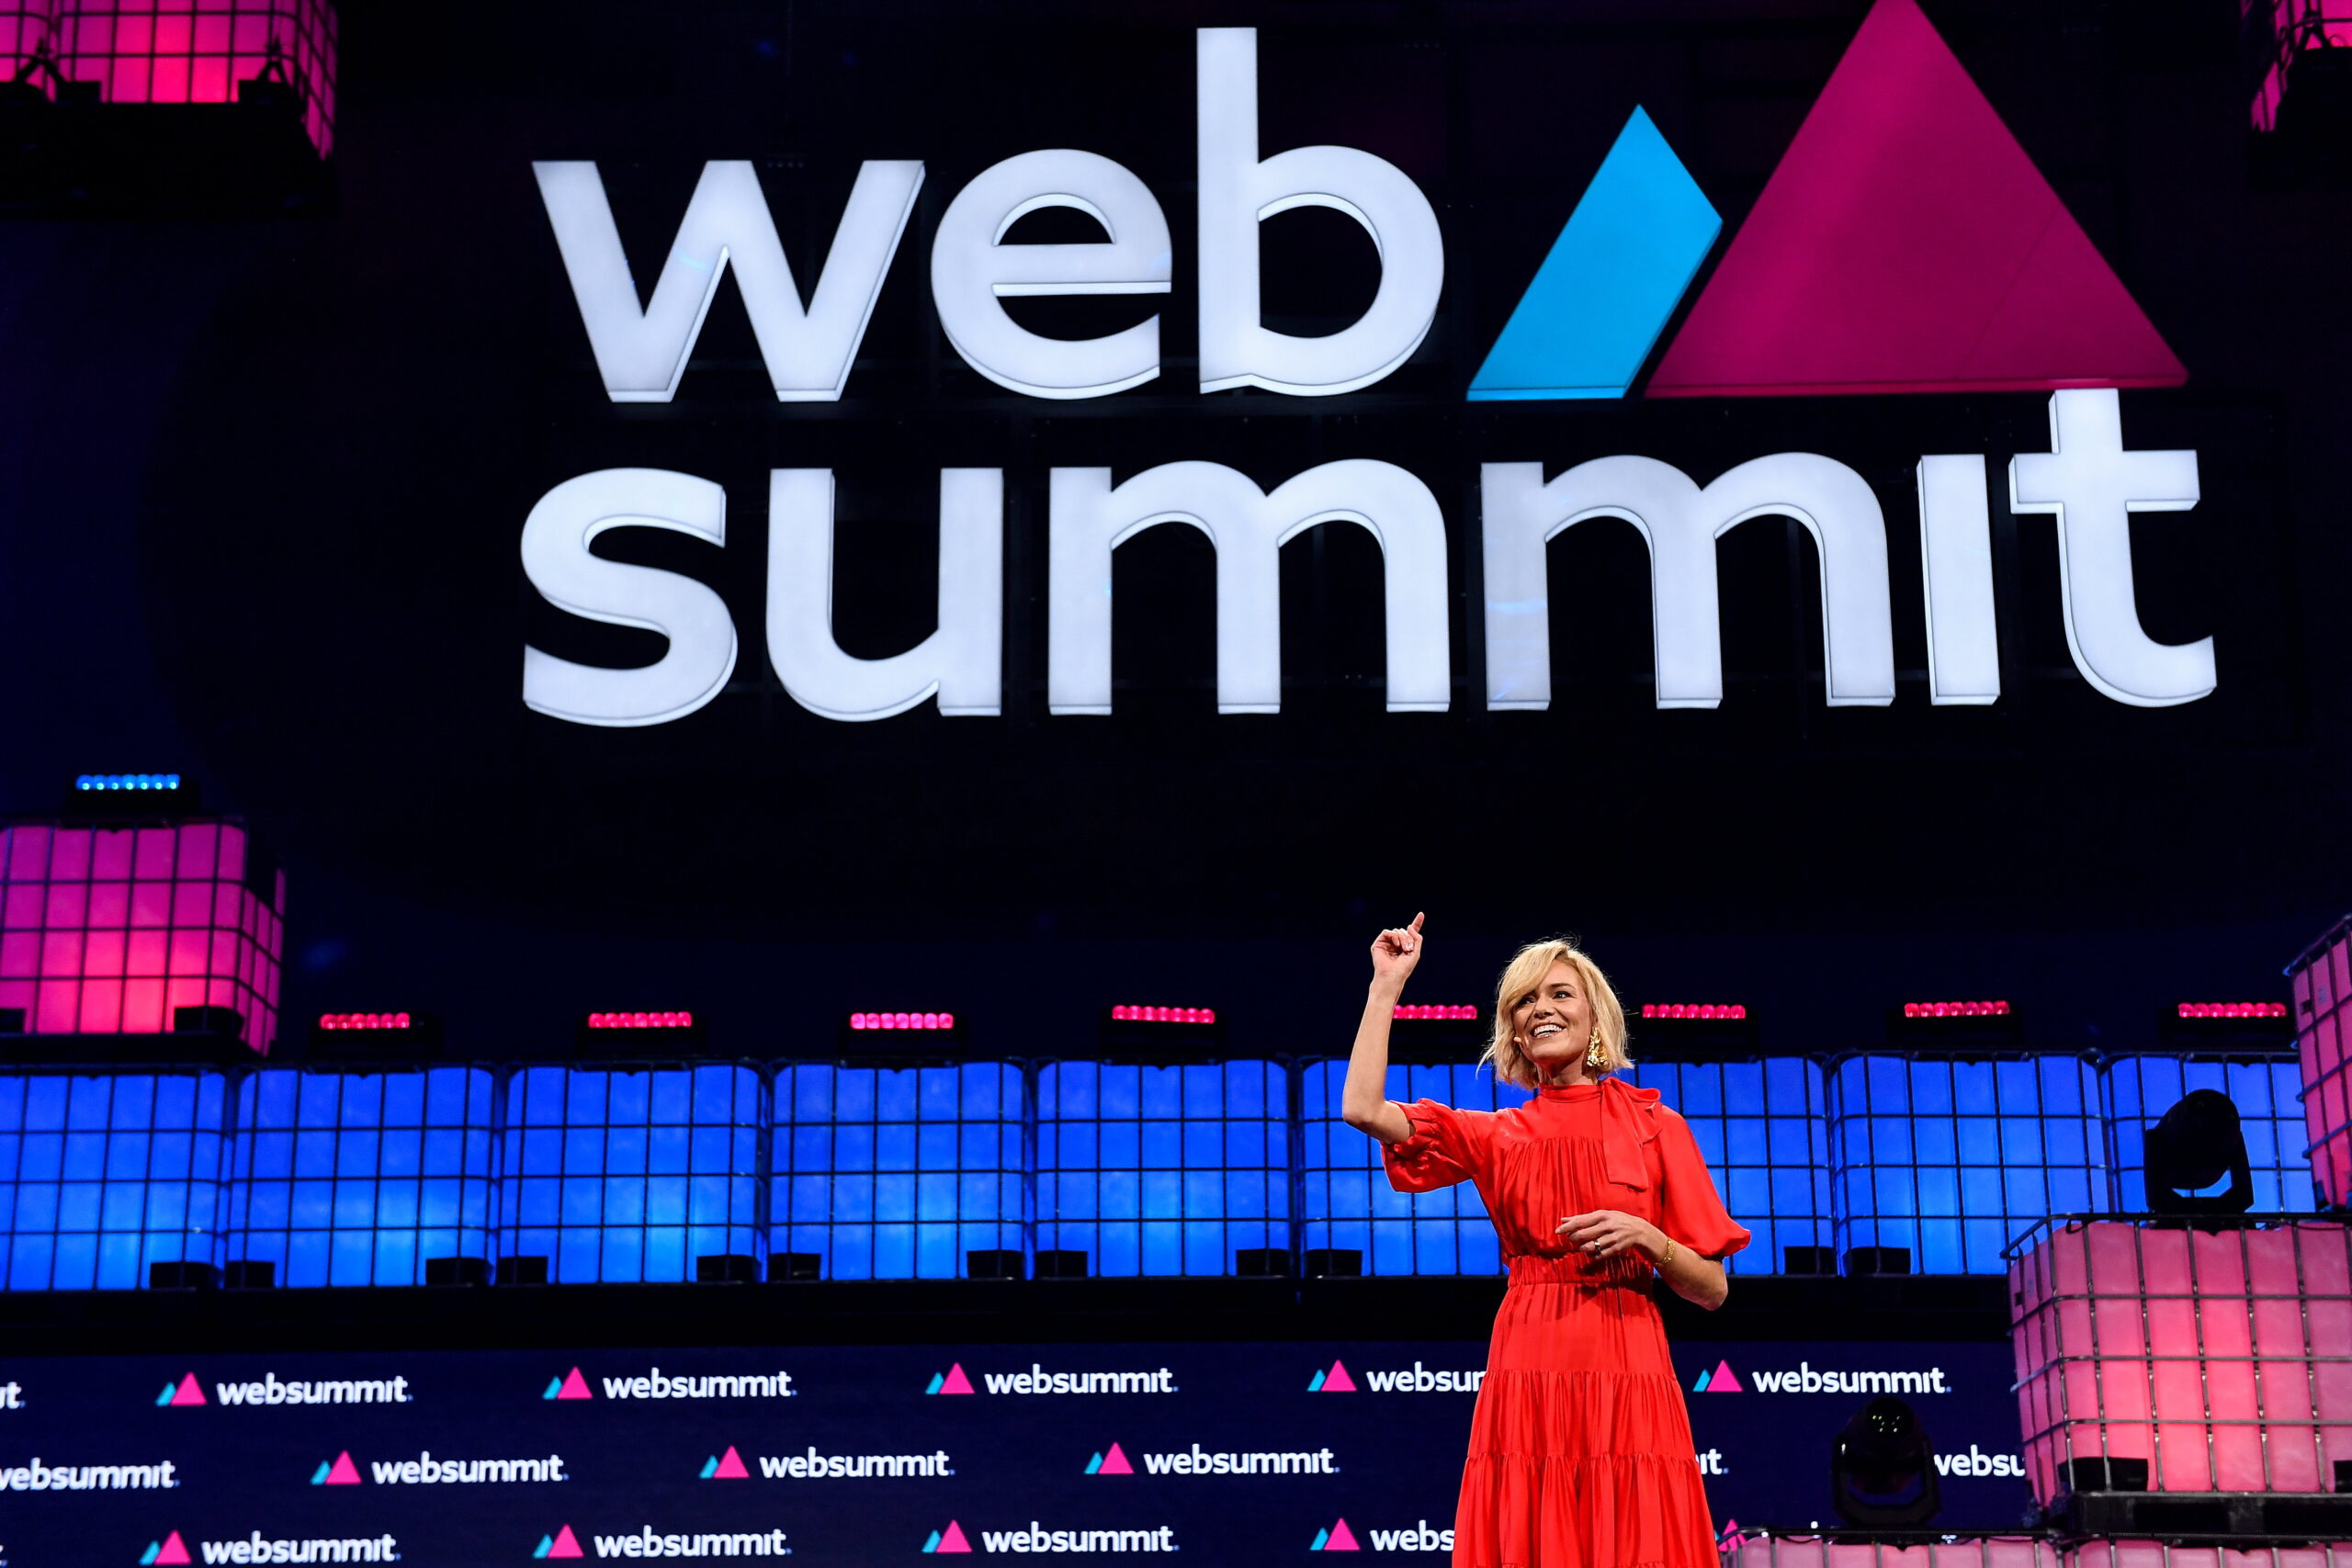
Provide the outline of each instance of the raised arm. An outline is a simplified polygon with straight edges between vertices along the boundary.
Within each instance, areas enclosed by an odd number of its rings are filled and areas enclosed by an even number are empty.
[[[1342,1114],[1347,1123],[1389,1145],[1403,1142],[1411,1135],[1411,1124],[1402,1110],[1385,1097],[1391,1025],[1405,982],[1417,965],[1421,948],[1423,915],[1418,912],[1408,928],[1384,930],[1371,947],[1374,975],[1351,1055],[1343,1093]]]

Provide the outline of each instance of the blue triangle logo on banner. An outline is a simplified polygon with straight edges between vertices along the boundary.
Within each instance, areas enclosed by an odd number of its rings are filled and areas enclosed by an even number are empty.
[[[1470,385],[1469,401],[1620,398],[1625,394],[1721,231],[1723,221],[1644,109],[1634,108]]]

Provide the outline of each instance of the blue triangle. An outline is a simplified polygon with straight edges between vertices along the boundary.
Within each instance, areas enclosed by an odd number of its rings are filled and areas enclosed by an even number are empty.
[[[944,1385],[944,1374],[935,1372],[925,1390],[925,1394],[937,1394]]]
[[[161,1541],[151,1541],[139,1560],[143,1568],[147,1568],[153,1563],[160,1553]]]
[[[1315,1551],[1323,1551],[1329,1537],[1329,1532],[1328,1529],[1319,1529],[1317,1536],[1309,1550]]]
[[[1084,1474],[1094,1475],[1098,1473],[1103,1458],[1100,1453],[1096,1453],[1090,1460],[1085,1467]]]
[[[1629,388],[1720,231],[1722,220],[1643,108],[1635,107],[1470,385],[1468,400],[1621,398]]]
[[[1712,1371],[1702,1370],[1692,1386],[1692,1392],[1705,1392],[1708,1388],[1712,1376]]]
[[[534,1559],[546,1559],[552,1548],[552,1537],[544,1535],[541,1541],[531,1554]]]
[[[713,1478],[718,1467],[718,1459],[714,1456],[707,1460],[706,1465],[702,1468],[699,1473],[699,1479],[707,1480]]]
[[[177,1385],[168,1381],[155,1402],[157,1406],[169,1406]]]
[[[542,1396],[545,1400],[554,1400],[560,1396],[563,1380],[559,1374],[551,1380]]]
[[[1314,1374],[1309,1383],[1307,1392],[1313,1393],[1320,1391],[1326,1380],[1326,1373],[1324,1370],[1318,1368]]]
[[[935,1529],[930,1532],[929,1538],[922,1550],[927,1553],[935,1552],[942,1538],[940,1531]]]

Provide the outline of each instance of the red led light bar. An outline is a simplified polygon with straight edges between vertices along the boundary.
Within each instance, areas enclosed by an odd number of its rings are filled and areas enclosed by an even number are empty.
[[[855,1012],[849,1016],[852,1030],[908,1030],[947,1031],[956,1028],[956,1016],[951,1012]]]
[[[587,1024],[590,1029],[678,1029],[692,1028],[694,1016],[686,1011],[594,1012],[588,1015]]]
[[[1907,1002],[1903,1005],[1903,1016],[1907,1019],[1936,1019],[1971,1017],[2006,1017],[2011,1013],[2010,1004],[2005,1000],[1981,1001]]]
[[[412,1014],[403,1012],[337,1013],[321,1014],[318,1020],[318,1027],[322,1030],[406,1030],[412,1027]]]
[[[2177,1004],[2177,1016],[2182,1019],[2285,1019],[2288,1015],[2287,1003],[2272,1002],[2196,1003],[2185,1002]]]
[[[1477,1007],[1465,1005],[1446,1005],[1400,1004],[1396,1007],[1394,1016],[1398,1021],[1476,1021],[1478,1016]]]
[[[1213,1024],[1217,1021],[1215,1010],[1200,1008],[1131,1006],[1113,1006],[1111,1016],[1114,1021],[1191,1024]]]
[[[1746,1020],[1748,1011],[1743,1004],[1643,1004],[1639,1015],[1645,1020]]]

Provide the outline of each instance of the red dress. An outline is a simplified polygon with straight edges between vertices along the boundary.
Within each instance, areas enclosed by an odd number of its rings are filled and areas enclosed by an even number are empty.
[[[1510,1276],[1476,1407],[1455,1521],[1453,1564],[1463,1568],[1714,1568],[1720,1563],[1684,1403],[1653,1294],[1659,1287],[1652,1265],[1631,1250],[1608,1260],[1587,1259],[1555,1232],[1561,1219],[1609,1208],[1637,1215],[1690,1251],[1718,1258],[1746,1246],[1750,1235],[1727,1216],[1686,1122],[1649,1090],[1610,1079],[1544,1089],[1524,1106],[1498,1112],[1463,1111],[1425,1100],[1404,1109],[1414,1133],[1384,1151],[1392,1186],[1414,1193],[1474,1180],[1498,1233]]]

